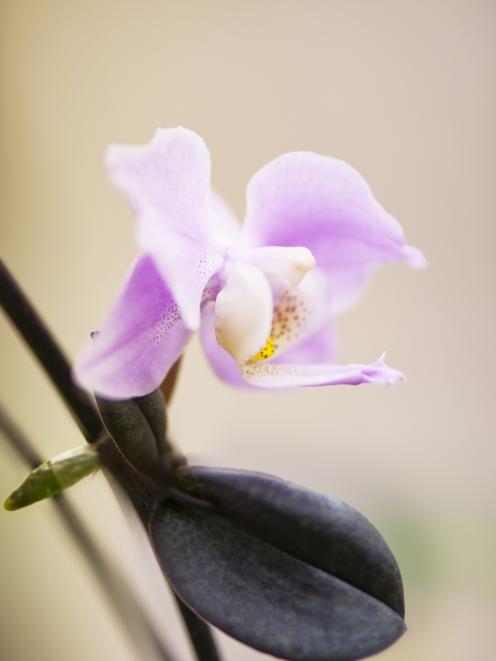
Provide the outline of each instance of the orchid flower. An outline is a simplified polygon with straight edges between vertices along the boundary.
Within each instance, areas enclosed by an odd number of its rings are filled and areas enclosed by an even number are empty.
[[[371,365],[353,364],[342,366],[333,364],[332,316],[354,303],[363,291],[374,268],[386,262],[403,261],[418,269],[426,263],[421,251],[406,245],[400,224],[379,205],[361,175],[345,162],[308,152],[287,153],[272,161],[255,174],[248,185],[246,218],[242,228],[224,201],[211,189],[209,152],[203,140],[190,130],[179,128],[157,131],[152,141],[146,146],[113,146],[108,149],[107,164],[112,182],[127,195],[136,215],[136,236],[142,251],[130,270],[121,293],[107,320],[79,356],[75,369],[76,380],[99,395],[112,399],[124,399],[144,395],[157,388],[183,351],[193,332],[199,330],[202,346],[216,374],[231,385],[264,388],[370,383],[392,384],[405,378],[400,372],[387,366],[382,357]]]

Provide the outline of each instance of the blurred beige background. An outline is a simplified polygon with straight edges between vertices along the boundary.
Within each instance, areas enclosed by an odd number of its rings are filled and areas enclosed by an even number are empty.
[[[5,0],[1,3],[2,191],[1,204],[1,253],[72,356],[106,313],[134,251],[131,214],[124,199],[107,181],[102,156],[108,142],[146,143],[157,126],[184,125],[202,134],[212,151],[215,186],[242,215],[246,181],[261,165],[286,150],[308,149],[346,159],[364,174],[380,201],[401,221],[410,242],[424,250],[431,267],[421,274],[395,264],[378,273],[362,303],[338,320],[341,361],[370,361],[387,349],[389,363],[407,373],[408,383],[391,389],[376,387],[315,389],[283,394],[249,394],[233,391],[215,379],[195,342],[189,351],[170,415],[174,438],[199,462],[265,470],[346,500],[373,519],[397,554],[406,582],[409,634],[381,657],[386,661],[489,661],[494,659],[496,602],[494,313],[494,202],[496,6],[492,0],[205,1],[91,1]],[[17,513],[0,512],[1,562],[0,658],[4,661],[77,661],[85,659],[135,661],[138,657],[46,502]],[[38,368],[3,318],[0,323],[2,374],[0,397],[46,457],[81,442],[79,434]],[[149,608],[166,606],[157,618],[183,660],[189,656],[169,599],[150,557],[146,562],[101,476],[74,487],[71,496],[98,537],[136,584]],[[2,499],[23,478],[25,470],[10,450],[1,449],[0,488]],[[247,661],[263,656],[221,636],[227,659]]]

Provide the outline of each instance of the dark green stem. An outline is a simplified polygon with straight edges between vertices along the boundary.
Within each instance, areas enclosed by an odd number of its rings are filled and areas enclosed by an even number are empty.
[[[0,261],[0,304],[14,325],[38,360],[69,409],[87,441],[95,442],[104,430],[99,417],[87,393],[78,387],[73,381],[69,362],[26,296],[1,260]]]
[[[63,524],[75,542],[78,549],[90,568],[113,609],[123,625],[124,629],[136,644],[138,653],[143,654],[143,643],[150,641],[156,653],[156,657],[164,661],[173,661],[174,658],[150,623],[141,606],[127,586],[124,578],[98,547],[76,511],[64,495],[60,494],[52,499],[53,505]],[[42,459],[25,436],[0,405],[0,431],[21,459],[33,469],[41,463]]]
[[[209,626],[199,618],[174,594],[176,601],[189,635],[190,640],[198,661],[219,661],[220,657],[215,641]]]

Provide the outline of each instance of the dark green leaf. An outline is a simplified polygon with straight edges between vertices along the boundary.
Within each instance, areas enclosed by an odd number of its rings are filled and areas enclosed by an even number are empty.
[[[275,477],[260,473],[240,470],[199,467],[186,467],[177,472],[178,485],[190,494],[214,503],[227,517],[282,550],[342,579],[382,601],[404,617],[404,599],[401,575],[395,559],[381,535],[363,515],[341,501],[322,495]]]
[[[203,618],[235,638],[263,652],[294,661],[349,661],[377,653],[394,642],[406,629],[398,611],[398,596],[401,592],[401,579],[395,561],[380,535],[364,517],[344,504],[269,476],[241,471],[199,468],[185,468],[178,471],[178,485],[189,494],[215,503],[215,509],[201,509],[168,500],[156,511],[150,523],[150,533],[161,566],[182,599]],[[377,581],[372,572],[377,572],[381,578]]]

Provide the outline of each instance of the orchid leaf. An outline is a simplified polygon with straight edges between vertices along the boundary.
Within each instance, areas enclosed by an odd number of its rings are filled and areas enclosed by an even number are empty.
[[[401,577],[393,557],[381,536],[365,518],[347,505],[269,476],[244,471],[198,468],[185,468],[178,471],[178,484],[190,495],[210,501],[212,508],[197,508],[182,503],[166,501],[155,511],[150,523],[151,538],[162,569],[183,601],[202,618],[242,642],[263,652],[292,661],[352,661],[379,652],[399,638],[404,631]]]
[[[404,613],[404,599],[401,575],[396,560],[382,537],[372,524],[361,514],[340,500],[316,493],[297,485],[263,473],[241,470],[204,467],[186,467],[177,472],[178,485],[189,494],[215,504],[225,516],[271,544],[296,557],[334,575],[379,599],[403,617]]]

